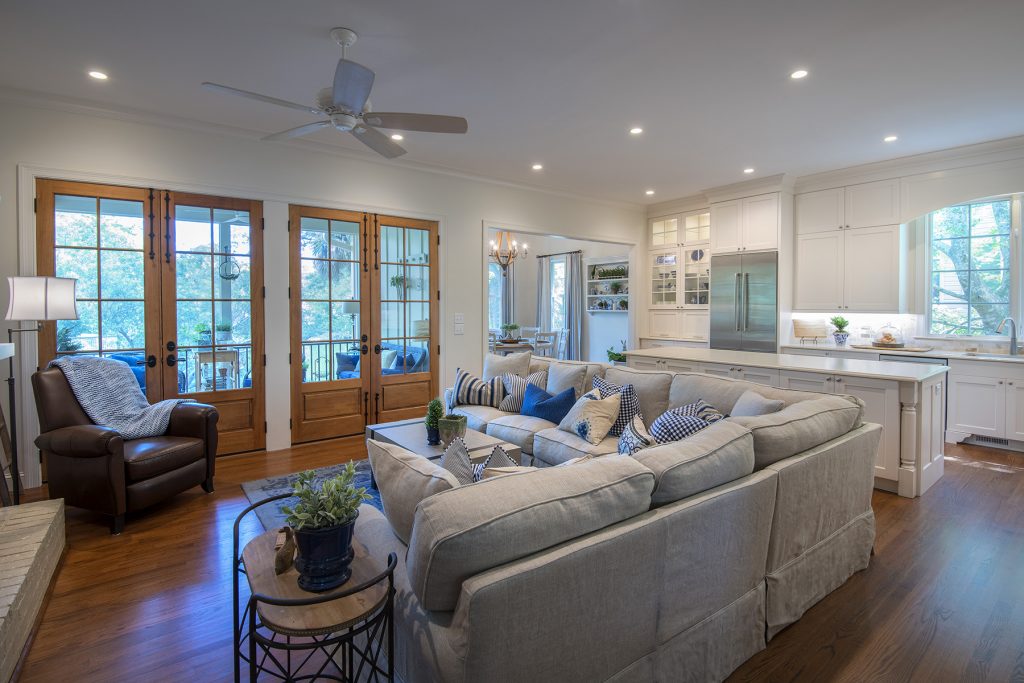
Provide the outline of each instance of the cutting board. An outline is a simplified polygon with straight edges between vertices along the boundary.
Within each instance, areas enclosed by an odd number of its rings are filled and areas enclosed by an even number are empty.
[[[852,344],[851,348],[872,350],[884,353],[893,351],[900,352],[914,352],[921,353],[933,350],[933,347],[918,347],[908,346],[900,348],[890,348],[878,347],[871,345],[862,345]]]

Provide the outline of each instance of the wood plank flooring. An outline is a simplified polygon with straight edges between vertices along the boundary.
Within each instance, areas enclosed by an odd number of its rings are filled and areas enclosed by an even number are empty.
[[[730,681],[1024,681],[1024,456],[987,448],[947,447],[946,476],[924,497],[913,501],[876,490],[873,501],[877,517],[876,554],[870,566],[809,611],[736,672]],[[366,456],[362,440],[355,438],[267,454],[235,456],[218,460],[215,494],[205,496],[198,487],[148,512],[129,518],[125,534],[111,538],[103,518],[68,508],[68,553],[21,675],[22,682],[223,681],[231,680],[231,526],[246,502],[238,483]],[[45,497],[44,490],[31,490],[30,499]]]

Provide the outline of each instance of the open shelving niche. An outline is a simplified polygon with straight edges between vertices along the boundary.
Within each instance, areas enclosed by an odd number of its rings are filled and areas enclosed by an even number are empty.
[[[629,264],[628,259],[613,259],[605,261],[595,262],[587,264],[587,302],[586,306],[588,313],[628,313],[630,305],[629,284]]]

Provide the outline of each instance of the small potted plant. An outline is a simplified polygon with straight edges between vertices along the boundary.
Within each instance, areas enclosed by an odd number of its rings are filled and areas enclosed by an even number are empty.
[[[507,324],[502,324],[500,328],[504,336],[504,340],[509,341],[515,341],[517,333],[521,326],[515,323],[505,323]]]
[[[836,346],[845,346],[849,337],[849,333],[845,330],[849,325],[849,321],[841,316],[835,316],[830,319],[830,322],[835,328],[833,335],[834,342]]]
[[[424,420],[427,433],[427,441],[428,445],[436,445],[440,443],[439,426],[438,427],[439,420],[444,414],[443,404],[439,399],[435,398],[428,403],[427,412]]]
[[[217,323],[215,327],[215,338],[218,343],[231,341],[232,337],[232,324],[229,322],[223,322],[221,323]]]
[[[393,275],[389,281],[391,286],[397,289],[400,298],[404,298],[405,289],[408,283],[407,279],[405,275]]]
[[[442,444],[446,449],[455,437],[464,438],[467,430],[467,420],[466,416],[449,413],[438,419],[439,438]]]
[[[349,462],[340,474],[317,485],[314,471],[310,470],[300,473],[292,491],[299,501],[293,506],[283,506],[282,511],[287,517],[287,523],[293,529],[297,551],[295,566],[299,573],[298,584],[305,591],[322,592],[344,584],[351,575],[350,565],[353,558],[351,545],[355,523],[361,503],[370,498],[364,487],[356,487],[353,483],[356,473],[355,463]]]
[[[204,322],[199,322],[192,328],[196,336],[198,345],[203,346],[208,346],[212,344],[213,338],[213,334],[211,326]]]

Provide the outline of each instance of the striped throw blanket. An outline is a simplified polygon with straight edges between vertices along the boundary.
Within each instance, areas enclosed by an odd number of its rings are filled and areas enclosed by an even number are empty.
[[[94,423],[116,431],[126,440],[162,435],[166,432],[171,412],[176,405],[186,401],[182,399],[169,399],[150,405],[129,366],[122,361],[88,356],[64,356],[51,361],[50,367],[57,367],[62,370],[75,396],[85,412]]]

